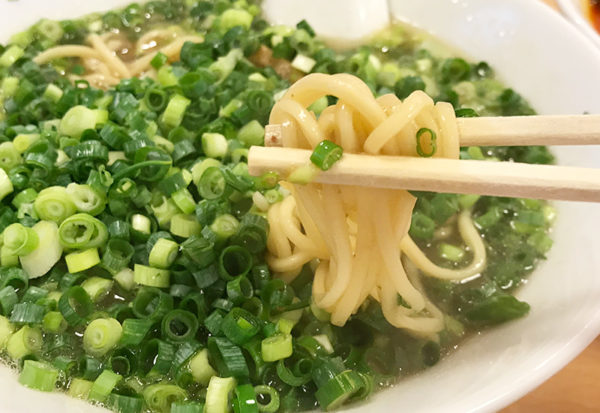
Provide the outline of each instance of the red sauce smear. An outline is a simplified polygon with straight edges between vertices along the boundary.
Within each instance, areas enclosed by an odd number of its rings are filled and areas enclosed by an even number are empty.
[[[589,3],[589,12],[590,20],[593,26],[596,30],[596,31],[600,32],[600,0],[590,0]]]

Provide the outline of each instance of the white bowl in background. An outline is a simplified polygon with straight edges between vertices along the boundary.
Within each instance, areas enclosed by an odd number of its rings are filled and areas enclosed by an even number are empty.
[[[593,42],[600,48],[600,36],[593,26],[588,18],[588,0],[557,0],[558,5],[567,18]]]
[[[403,380],[395,387],[379,393],[366,404],[352,407],[348,411],[366,412],[406,411],[416,412],[485,412],[498,410],[532,390],[569,362],[600,333],[600,258],[596,253],[600,248],[600,237],[595,230],[600,227],[600,205],[581,203],[556,203],[560,215],[555,228],[555,245],[548,257],[517,295],[533,307],[528,317],[501,326],[470,338],[453,354],[425,372]],[[535,1],[511,0],[391,0],[391,15],[419,26],[441,38],[473,60],[486,60],[494,67],[499,77],[526,97],[539,112],[547,114],[600,113],[600,50],[556,13]],[[364,24],[380,17],[385,1],[351,0],[265,0],[267,16],[279,23],[294,23],[306,17],[319,32],[326,33],[334,26],[340,37],[350,37],[359,31],[366,31]],[[21,0],[17,2],[0,2],[0,41],[6,41],[10,34],[25,28],[40,18],[72,18],[87,12],[128,4],[129,0],[88,0],[82,3],[63,0]],[[14,372],[0,367],[0,389],[1,411],[9,413],[43,412],[48,413],[67,413],[101,411],[97,408],[57,393],[47,394],[33,391],[18,385]],[[570,148],[555,149],[559,163],[600,168],[600,148]]]

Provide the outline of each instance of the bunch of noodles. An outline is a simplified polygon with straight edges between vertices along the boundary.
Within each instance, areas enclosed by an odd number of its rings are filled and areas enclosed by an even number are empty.
[[[110,32],[99,35],[95,34],[88,35],[86,41],[90,46],[78,45],[62,45],[50,48],[37,56],[34,61],[39,64],[47,63],[58,58],[79,58],[86,71],[82,76],[70,75],[74,79],[85,79],[93,86],[104,89],[117,84],[120,80],[136,76],[141,77],[147,76],[154,77],[155,71],[150,62],[159,52],[163,54],[171,61],[178,60],[181,47],[186,41],[201,42],[203,38],[196,35],[189,35],[173,29],[158,29],[147,32],[134,43],[130,42],[123,34]]]
[[[318,259],[313,285],[313,299],[317,305],[331,313],[331,323],[342,326],[369,296],[380,302],[386,319],[395,326],[421,334],[431,334],[444,329],[444,315],[425,296],[416,267],[428,276],[451,280],[460,280],[480,273],[485,266],[486,256],[484,245],[472,222],[469,210],[458,216],[458,231],[473,254],[472,264],[462,269],[445,269],[432,263],[408,235],[412,212],[416,200],[408,191],[311,183],[306,185],[284,183],[292,195],[269,209],[268,216],[270,225],[268,264],[285,279],[291,281],[308,261]],[[346,74],[312,74],[296,82],[271,111],[270,123],[282,125],[282,146],[311,149],[326,139],[335,142],[351,153],[459,158],[458,131],[452,106],[447,103],[435,103],[424,92],[416,91],[403,101],[391,94],[375,98],[368,87],[356,77]],[[322,96],[337,97],[337,103],[324,109],[318,118],[306,108]]]

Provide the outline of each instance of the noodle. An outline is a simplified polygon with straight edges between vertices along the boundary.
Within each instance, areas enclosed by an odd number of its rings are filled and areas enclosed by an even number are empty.
[[[472,264],[462,269],[442,268],[432,263],[412,240],[408,234],[412,212],[416,200],[408,191],[354,187],[312,183],[307,185],[290,185],[291,196],[270,208],[268,215],[270,226],[267,260],[272,269],[288,281],[298,274],[304,264],[315,259],[319,260],[313,283],[313,299],[318,306],[331,313],[331,323],[342,326],[369,296],[380,302],[385,317],[393,325],[420,335],[433,335],[444,328],[443,314],[426,296],[417,269],[427,276],[456,281],[477,275],[484,269],[486,261],[485,246],[472,222],[470,212],[463,210],[458,219],[459,232],[473,255]],[[459,158],[458,132],[452,106],[446,103],[435,103],[424,92],[416,91],[402,102],[395,95],[386,95],[375,99],[368,87],[357,78],[346,74],[312,74],[296,82],[273,108],[269,122],[281,124],[283,147],[313,148],[324,139],[334,141],[348,152],[406,156],[418,156],[416,133],[424,127],[436,134],[436,142],[422,142],[423,150],[436,157]],[[322,95],[338,97],[337,103],[325,109],[318,119],[306,108]]]
[[[108,33],[103,35],[91,34],[86,38],[90,46],[72,45],[55,46],[39,54],[34,60],[38,64],[44,64],[60,58],[79,58],[86,70],[85,76],[71,76],[75,79],[85,79],[93,86],[104,89],[117,84],[122,80],[134,76],[145,76],[156,77],[156,71],[151,65],[152,59],[159,53],[165,54],[170,62],[178,60],[181,48],[186,41],[197,42],[203,42],[203,37],[196,35],[186,35],[173,30],[157,29],[144,34],[133,47],[134,59],[127,62],[118,55],[121,50],[128,50],[131,54],[131,46],[125,36]]]

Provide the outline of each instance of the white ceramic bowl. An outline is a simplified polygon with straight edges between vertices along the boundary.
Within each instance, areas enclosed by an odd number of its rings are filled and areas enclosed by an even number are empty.
[[[600,48],[600,36],[591,24],[587,16],[587,8],[589,3],[588,0],[557,0],[558,3],[561,10],[570,21],[593,42]]]
[[[596,252],[600,247],[600,238],[596,232],[600,225],[600,206],[581,203],[557,203],[559,216],[555,229],[555,245],[548,257],[517,295],[532,305],[532,311],[527,317],[470,338],[452,355],[427,371],[402,381],[394,388],[378,394],[366,405],[351,407],[349,411],[374,412],[396,411],[425,412],[484,412],[498,410],[535,388],[575,357],[600,333],[600,259]],[[600,113],[600,53],[585,36],[578,32],[556,13],[532,0],[391,0],[391,15],[413,23],[437,35],[472,59],[487,60],[506,83],[523,94],[539,112],[547,114]],[[319,32],[349,37],[371,31],[370,23],[382,23],[389,16],[385,0],[265,0],[268,16],[277,22],[295,23],[302,18],[307,18]],[[0,40],[5,41],[11,33],[24,28],[41,17],[58,18],[74,17],[93,10],[105,10],[128,0],[88,0],[82,3],[63,0],[21,0],[17,2],[0,2]],[[48,413],[92,412],[98,409],[60,394],[44,394],[20,387],[12,371],[0,367],[0,411],[14,413],[42,411]],[[558,163],[600,168],[600,148],[557,148]]]

